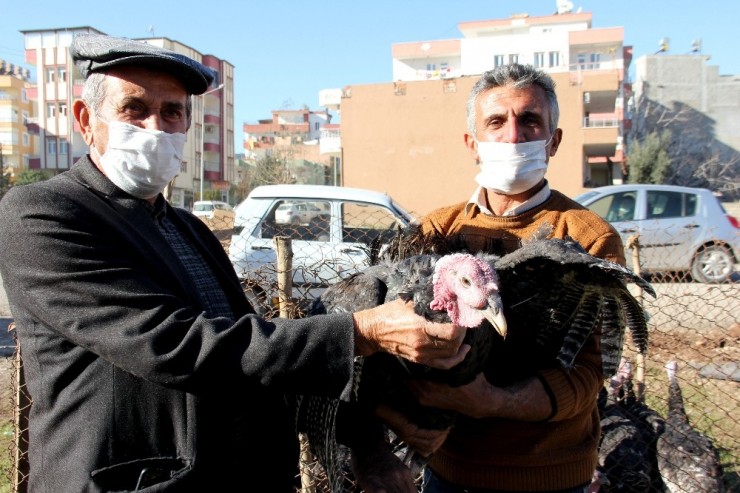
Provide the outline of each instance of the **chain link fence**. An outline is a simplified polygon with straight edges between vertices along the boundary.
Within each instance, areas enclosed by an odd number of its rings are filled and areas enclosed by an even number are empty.
[[[621,407],[621,416],[640,424],[643,433],[639,439],[623,444],[621,450],[605,436],[617,421],[605,410],[599,468],[595,474],[595,485],[605,492],[678,492],[717,491],[740,492],[740,278],[737,271],[728,283],[706,284],[694,282],[687,273],[670,273],[650,277],[658,297],[643,296],[633,285],[635,295],[642,300],[649,317],[650,342],[647,356],[643,361],[628,341],[622,354],[633,370],[627,384],[620,387],[610,403]],[[371,223],[373,218],[357,210],[353,225],[365,235],[327,249],[319,223],[289,224],[266,234],[273,243],[272,260],[256,266],[242,282],[249,297],[266,318],[278,316],[296,318],[305,316],[312,300],[320,291],[320,286],[333,282],[367,265],[373,239],[395,232],[393,224],[383,220],[379,227]],[[666,364],[677,363],[676,375],[688,421],[692,428],[707,436],[718,453],[721,470],[721,487],[706,486],[689,478],[698,476],[691,466],[670,463],[666,455],[661,461],[660,436],[667,436],[671,396]],[[0,464],[5,482],[0,485],[0,492],[25,492],[28,464],[25,455],[27,448],[27,418],[31,400],[23,384],[20,358],[17,350],[14,358],[7,358],[2,413],[5,456]],[[332,489],[323,470],[310,450],[306,441],[302,439],[301,480],[302,492],[324,492]],[[644,469],[644,464],[620,462],[625,447],[632,449],[645,448],[650,482],[631,487],[625,480],[631,469]],[[230,250],[232,224],[209,221],[209,225],[220,239],[226,251]],[[670,466],[686,468],[687,475],[676,485],[667,476]],[[360,491],[348,471],[342,486],[343,491]],[[626,250],[628,259],[639,258],[639,244]],[[343,258],[343,254],[351,254],[351,262]],[[327,235],[331,225],[322,225]],[[639,262],[630,266],[639,271]],[[645,426],[653,432],[645,434]],[[605,392],[611,387],[606,381]]]

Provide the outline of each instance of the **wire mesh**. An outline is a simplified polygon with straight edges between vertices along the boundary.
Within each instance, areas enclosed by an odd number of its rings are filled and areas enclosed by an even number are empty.
[[[658,431],[644,443],[627,445],[633,447],[648,447],[649,485],[636,486],[623,483],[624,473],[616,474],[617,465],[606,459],[614,447],[601,446],[600,469],[594,474],[601,491],[648,491],[653,492],[740,491],[740,288],[737,271],[727,283],[709,284],[695,282],[686,272],[669,272],[648,276],[658,295],[655,299],[638,293],[649,316],[650,337],[647,358],[642,363],[627,336],[623,355],[633,366],[632,395],[623,391],[617,399],[627,411],[627,416]],[[292,241],[293,312],[287,316],[303,317],[322,287],[367,266],[373,240],[393,233],[396,225],[384,216],[376,226],[367,210],[357,209],[355,218],[348,211],[347,222],[362,231],[354,232],[348,224],[339,239],[349,239],[328,248],[321,233],[322,226],[328,236],[337,225],[287,224],[279,233],[274,230],[268,240],[285,235]],[[677,362],[676,373],[688,421],[692,427],[708,437],[718,454],[721,471],[721,485],[715,488],[685,479],[677,485],[665,480],[658,461],[657,437],[664,433],[669,413],[669,383],[666,363]],[[25,491],[27,484],[28,417],[31,401],[23,382],[20,354],[17,350],[14,357],[3,360],[2,372],[7,383],[2,386],[2,431],[5,453],[0,468],[5,484],[0,486],[0,491]],[[273,260],[257,264],[243,280],[244,290],[267,318],[279,316],[277,275],[279,268]],[[340,486],[333,485],[304,438],[300,462],[303,492],[359,491],[347,467],[339,472],[345,475]],[[230,251],[232,231],[228,225],[213,227],[225,250]],[[629,259],[634,250],[642,248],[637,244],[627,250]],[[349,252],[341,250],[350,250],[351,262],[340,256]],[[620,467],[629,469],[629,464],[621,463]],[[639,261],[631,267],[641,269]]]

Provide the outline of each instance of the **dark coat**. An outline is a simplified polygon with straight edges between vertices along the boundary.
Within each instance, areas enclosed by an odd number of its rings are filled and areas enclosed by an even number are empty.
[[[85,157],[70,170],[42,183],[13,187],[0,204],[0,270],[18,332],[28,387],[33,400],[30,418],[30,490],[35,492],[132,491],[141,477],[144,491],[293,491],[298,459],[294,420],[283,394],[298,393],[338,396],[347,392],[351,379],[354,336],[350,314],[315,317],[310,320],[262,320],[254,315],[222,246],[202,221],[182,209],[169,208],[168,215],[202,254],[226,294],[237,319],[205,318],[188,274],[158,230],[145,204],[119,190]]]

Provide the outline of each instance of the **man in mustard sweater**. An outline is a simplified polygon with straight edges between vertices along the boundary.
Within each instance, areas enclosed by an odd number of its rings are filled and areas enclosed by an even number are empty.
[[[506,361],[525,361],[532,356],[523,348],[507,348],[505,358],[491,358],[485,371],[470,384],[456,388],[429,382],[421,383],[414,389],[423,404],[455,410],[465,415],[449,433],[441,447],[433,454],[425,471],[423,493],[494,492],[525,491],[583,493],[590,482],[596,465],[600,431],[596,396],[603,383],[599,336],[593,334],[580,352],[573,370],[567,372],[555,364],[520,381],[506,381]],[[568,235],[577,240],[590,254],[625,265],[624,252],[619,235],[607,222],[559,192],[550,189],[545,174],[549,158],[555,155],[564,134],[558,126],[559,111],[553,81],[547,74],[530,66],[513,64],[486,72],[471,91],[467,106],[468,130],[463,137],[471,155],[481,167],[476,179],[479,186],[469,200],[434,211],[423,219],[423,231],[462,235],[470,248],[477,251],[492,241],[507,252],[514,250],[544,222],[554,226],[552,236],[562,238]],[[414,445],[412,432],[408,442]]]

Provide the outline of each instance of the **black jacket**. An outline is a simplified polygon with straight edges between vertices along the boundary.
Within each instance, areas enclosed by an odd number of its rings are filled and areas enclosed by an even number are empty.
[[[293,491],[298,461],[294,419],[283,395],[295,393],[337,396],[347,393],[351,379],[354,338],[351,315],[346,314],[291,321],[265,321],[254,316],[223,248],[203,222],[186,211],[168,207],[168,216],[183,232],[207,261],[232,306],[237,320],[204,317],[187,273],[159,231],[144,204],[116,188],[86,157],[69,171],[42,183],[13,187],[0,204],[0,270],[17,327],[28,386],[33,401],[30,418],[30,488],[31,492],[132,491],[141,478],[142,491]]]

